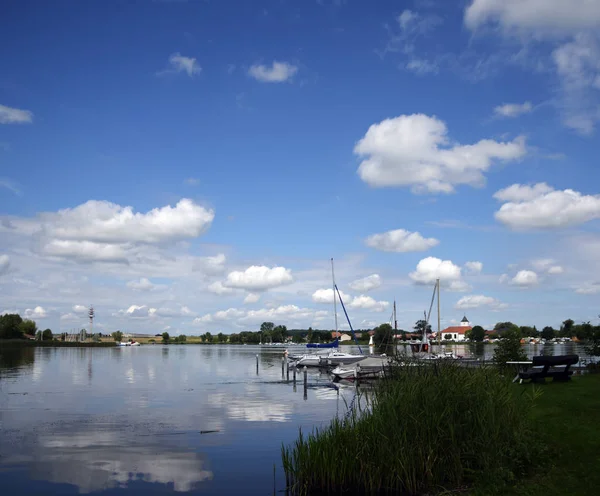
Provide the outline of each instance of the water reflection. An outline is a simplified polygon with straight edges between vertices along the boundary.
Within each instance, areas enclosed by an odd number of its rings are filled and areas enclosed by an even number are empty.
[[[116,431],[83,432],[40,435],[29,465],[31,479],[75,485],[80,493],[88,493],[113,488],[128,488],[132,483],[146,482],[172,485],[174,490],[180,492],[190,491],[201,482],[212,479],[213,474],[204,455],[172,446],[150,444],[128,443],[122,432]]]
[[[24,369],[33,366],[35,359],[35,348],[14,348],[1,346],[0,349],[0,378],[4,372],[5,373],[14,369]]]

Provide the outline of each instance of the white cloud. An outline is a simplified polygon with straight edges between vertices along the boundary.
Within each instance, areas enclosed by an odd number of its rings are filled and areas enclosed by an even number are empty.
[[[468,28],[474,29],[491,22],[497,23],[506,30],[510,31],[515,30],[535,33],[539,36],[546,35],[558,35],[575,32],[582,29],[600,27],[600,3],[590,0],[473,0],[465,12],[464,21]]]
[[[530,270],[521,270],[511,279],[510,284],[522,287],[530,287],[534,286],[538,284],[538,277],[536,273]]]
[[[9,179],[4,177],[0,177],[0,186],[9,190],[13,193],[18,196],[19,196],[23,195],[18,185],[13,181]],[[2,148],[2,144],[0,142],[0,148]]]
[[[168,206],[154,209],[146,213],[135,213],[131,207],[125,207],[104,201],[89,201],[74,208],[69,208],[53,212],[41,213],[32,218],[6,218],[0,224],[0,231],[32,237],[35,249],[42,254],[52,257],[70,259],[80,262],[101,262],[126,263],[138,258],[141,246],[163,246],[188,238],[196,238],[205,232],[210,226],[214,217],[214,212],[198,205],[188,199],[182,199],[174,207]]]
[[[368,246],[382,251],[391,252],[408,252],[425,251],[439,244],[438,240],[434,238],[425,238],[418,232],[412,232],[402,229],[397,229],[383,233],[370,235],[365,242]]]
[[[365,135],[355,146],[354,152],[363,159],[358,169],[358,173],[362,180],[374,187],[399,186],[410,186],[414,192],[451,193],[456,185],[481,186],[485,181],[484,173],[490,168],[494,161],[515,161],[526,154],[525,138],[519,137],[510,142],[502,142],[486,139],[470,145],[463,145],[449,141],[446,124],[435,117],[431,117],[423,114],[412,114],[385,120],[371,126]]]
[[[209,275],[217,275],[222,274],[225,270],[226,256],[222,253],[215,256],[201,257],[195,260],[193,270],[202,272]]]
[[[503,204],[495,214],[496,219],[509,227],[516,229],[558,228],[578,225],[595,219],[600,218],[600,195],[585,195],[570,189],[562,191],[552,190],[536,195],[532,193],[530,199],[517,200],[518,194],[513,194],[514,200]],[[505,192],[511,188],[515,188],[513,192],[520,191],[520,188],[529,188],[518,184],[496,193],[495,197],[510,199],[511,195]],[[542,190],[547,191],[548,186],[543,183]],[[540,184],[534,185],[532,189],[539,188]]]
[[[118,314],[124,316],[132,318],[147,318],[154,315],[156,312],[156,308],[151,308],[145,305],[137,306],[139,305],[131,305],[125,310],[120,310]]]
[[[283,285],[292,283],[294,279],[292,275],[291,270],[284,267],[275,267],[271,268],[264,266],[252,266],[243,271],[234,271],[229,273],[224,285],[231,288],[244,289],[250,291],[263,291]]]
[[[284,62],[274,61],[270,67],[265,65],[259,64],[252,65],[247,73],[255,79],[262,82],[275,83],[279,83],[291,80],[298,70],[297,66]]]
[[[462,281],[461,268],[449,260],[443,260],[433,257],[428,257],[423,259],[418,263],[415,271],[408,275],[416,284],[425,285],[433,285],[439,277],[441,283],[445,283],[452,291],[463,291],[467,289],[468,285]]]
[[[169,61],[170,69],[165,72],[174,72],[178,73],[183,72],[187,73],[188,76],[192,77],[196,74],[200,73],[202,69],[195,58],[183,56],[179,53],[174,53],[169,57]]]
[[[260,298],[260,295],[258,294],[252,293],[248,293],[244,299],[243,302],[245,304],[250,304],[258,302]]]
[[[25,311],[23,316],[27,319],[42,319],[47,317],[47,312],[44,308],[40,306],[36,306],[34,309],[28,308]]]
[[[470,309],[484,307],[488,307],[492,309],[499,310],[507,307],[507,305],[492,297],[481,295],[468,295],[459,299],[455,306],[456,309]]]
[[[371,290],[375,289],[381,286],[382,282],[381,277],[377,274],[373,274],[368,276],[354,281],[349,284],[349,286],[352,290],[360,292],[367,292]]]
[[[333,288],[327,289],[319,289],[314,292],[312,296],[312,301],[316,303],[324,303],[333,304]],[[353,297],[341,291],[340,292],[344,304],[350,303]],[[337,301],[340,301],[336,294]]]
[[[439,66],[434,62],[423,59],[414,58],[406,63],[405,67],[406,69],[419,75],[432,74],[437,74],[439,71]]]
[[[492,196],[496,199],[505,202],[518,202],[531,200],[554,190],[544,182],[542,183],[538,183],[532,186],[528,185],[514,184],[506,188],[500,190]]]
[[[295,305],[283,305],[272,308],[248,311],[246,315],[238,320],[242,323],[250,323],[257,324],[266,321],[272,321],[276,323],[278,321],[287,322],[291,321],[296,322],[302,319],[306,319],[314,317],[314,310],[306,308],[301,308]]]
[[[74,305],[72,308],[73,312],[81,314],[87,314],[89,310],[89,308],[83,305]]]
[[[184,182],[187,185],[191,186],[195,186],[200,184],[200,180],[196,178],[192,177],[185,179]]]
[[[141,278],[138,280],[133,280],[126,283],[127,287],[134,290],[141,291],[150,291],[154,290],[158,288],[158,286],[154,284],[147,278]]]
[[[510,279],[511,278],[507,275],[509,274],[503,273],[499,278],[498,282],[501,284],[508,282]]]
[[[61,315],[60,320],[63,321],[81,321],[83,317],[79,315],[77,315],[73,313],[69,313]]]
[[[597,34],[593,35],[584,33],[579,33],[570,41],[561,45],[553,51],[552,56],[562,87],[562,94],[560,103],[564,116],[565,125],[585,135],[592,134],[596,122],[600,119],[600,107],[598,99],[598,91],[600,87],[600,39]]]
[[[531,102],[526,101],[522,104],[507,103],[494,108],[494,114],[499,117],[513,118],[523,114],[530,113],[533,108]]]
[[[14,124],[31,123],[33,120],[33,113],[27,110],[24,110],[8,107],[0,104],[0,124]]]
[[[229,308],[229,309],[216,312],[212,314],[206,314],[200,317],[195,318],[192,323],[195,325],[199,325],[209,323],[231,321],[242,317],[247,313],[243,310],[241,310],[234,308]]]
[[[464,264],[465,269],[470,273],[475,274],[480,274],[483,268],[483,263],[478,261],[469,261]]]
[[[575,289],[575,292],[578,294],[588,295],[591,294],[596,294],[600,293],[600,283],[586,283],[581,286]]]
[[[226,294],[230,294],[234,292],[234,290],[228,287],[225,287],[221,281],[216,281],[209,285],[207,289],[211,292],[220,295]]]
[[[373,311],[377,312],[381,312],[389,307],[389,302],[385,301],[377,301],[371,297],[365,295],[361,295],[352,299],[352,300],[348,305],[349,308],[354,309],[360,309]]]
[[[552,275],[563,274],[564,270],[562,266],[556,264],[556,261],[552,259],[537,259],[532,261],[533,268],[540,272],[545,272]]]
[[[2,254],[4,255],[0,255],[0,276],[4,275],[4,274],[8,273],[11,267],[10,259],[9,259],[8,255]]]

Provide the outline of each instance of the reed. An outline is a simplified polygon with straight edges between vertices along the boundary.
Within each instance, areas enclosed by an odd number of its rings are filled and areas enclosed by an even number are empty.
[[[370,408],[362,412],[354,412],[343,419],[335,418],[328,427],[306,435],[301,430],[297,440],[289,447],[282,446],[282,459],[289,491],[293,494],[428,494],[452,490],[477,482],[509,480],[519,475],[534,457],[535,444],[533,440],[529,411],[533,404],[535,394],[515,394],[515,389],[492,368],[469,369],[450,364],[395,368],[374,392]]]

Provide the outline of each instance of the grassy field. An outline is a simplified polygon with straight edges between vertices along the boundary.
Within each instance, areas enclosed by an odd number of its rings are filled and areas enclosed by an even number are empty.
[[[543,463],[533,476],[519,483],[509,491],[503,491],[502,494],[525,496],[582,495],[597,494],[600,489],[600,373],[573,377],[569,383],[549,383],[541,387],[543,394],[537,399],[536,404],[531,413],[533,417],[538,438],[546,447]],[[476,491],[472,494],[488,494]],[[524,386],[528,390],[532,386]]]

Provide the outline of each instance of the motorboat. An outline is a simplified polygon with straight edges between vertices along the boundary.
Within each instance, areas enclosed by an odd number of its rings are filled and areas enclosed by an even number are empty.
[[[358,362],[364,359],[366,357],[363,355],[358,355],[341,352],[332,352],[325,356],[320,357],[320,365],[325,366],[333,366],[343,364],[350,364]]]
[[[130,342],[119,342],[118,341],[117,346],[125,347],[134,346],[140,346],[140,343],[138,342],[132,341]]]

